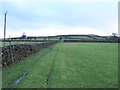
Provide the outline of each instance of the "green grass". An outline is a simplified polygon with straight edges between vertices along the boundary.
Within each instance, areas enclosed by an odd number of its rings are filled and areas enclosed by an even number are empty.
[[[69,36],[65,39],[73,39],[77,40],[81,39],[79,40],[84,39],[88,39],[86,40],[91,39],[89,40],[94,39],[105,39],[102,37],[90,36]]]
[[[12,65],[7,67],[2,70],[3,78],[2,76],[3,81],[2,79],[3,82],[2,83],[3,87],[8,87],[9,85],[10,84],[15,80],[25,71],[26,71],[27,68],[31,67],[31,68],[35,66],[35,64],[40,60],[38,59],[44,56],[50,51],[52,47],[48,47],[50,48],[44,49],[43,51],[36,53],[38,54],[33,55],[28,58],[28,57],[23,60],[19,62],[17,62]]]
[[[5,87],[23,73],[27,68],[27,67],[31,67],[29,72],[17,86],[13,86],[13,87],[20,88],[113,88],[118,87],[118,50],[118,45],[114,43],[60,43],[52,47],[48,48],[43,50],[43,51],[29,57],[22,61],[4,69],[3,72],[3,87]]]

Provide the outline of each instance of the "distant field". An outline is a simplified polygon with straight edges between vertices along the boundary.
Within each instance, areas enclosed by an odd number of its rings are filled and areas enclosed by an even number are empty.
[[[19,88],[113,88],[118,87],[118,44],[116,43],[60,43],[48,48],[43,50],[43,51],[31,56],[20,62],[8,67],[4,69],[3,70],[3,87],[10,87],[8,86]],[[29,72],[18,85],[12,85],[11,86],[12,82],[18,78],[29,66]]]

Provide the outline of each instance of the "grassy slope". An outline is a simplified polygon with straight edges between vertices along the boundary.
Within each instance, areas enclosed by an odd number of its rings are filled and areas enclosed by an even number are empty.
[[[65,88],[69,87],[73,88],[76,87],[81,88],[86,87],[90,87],[88,88],[94,87],[98,88],[102,87],[106,88],[107,87],[117,87],[118,76],[117,71],[118,66],[117,48],[117,44],[101,43],[59,43],[61,44],[57,44],[54,48],[49,48],[40,53],[37,54],[31,57],[27,58],[23,61],[18,64],[11,66],[11,67],[4,70],[3,71],[3,86],[6,86],[8,82],[9,82],[15,79],[25,70],[28,66],[33,65],[28,74],[20,83],[17,87],[16,85],[15,87],[24,88],[40,88],[40,87],[44,88],[48,87],[53,88],[61,88],[65,87]],[[49,51],[49,53],[45,54],[45,53]],[[34,62],[38,62],[34,64],[32,64]],[[47,81],[48,78],[48,83]]]

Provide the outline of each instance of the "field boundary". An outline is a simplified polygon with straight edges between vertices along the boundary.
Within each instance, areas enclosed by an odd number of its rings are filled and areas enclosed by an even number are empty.
[[[52,41],[54,42],[40,43],[28,44],[24,44],[12,45],[4,47],[2,47],[2,54],[1,52],[2,56],[2,67],[4,67],[8,66],[17,61],[21,60],[23,58],[35,53],[43,49],[53,45],[59,42],[57,41]]]

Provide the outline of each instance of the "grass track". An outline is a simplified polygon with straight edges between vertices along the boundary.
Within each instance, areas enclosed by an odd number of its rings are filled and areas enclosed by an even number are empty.
[[[112,88],[118,87],[118,50],[118,45],[114,43],[60,43],[52,47],[48,48],[37,54],[27,58],[19,63],[20,64],[15,64],[12,66],[3,70],[3,87],[7,86],[7,84],[16,79],[21,73],[25,71],[26,68],[32,65],[33,65],[30,70],[27,76],[22,80],[18,86],[14,86],[14,87],[23,88],[85,88]]]

